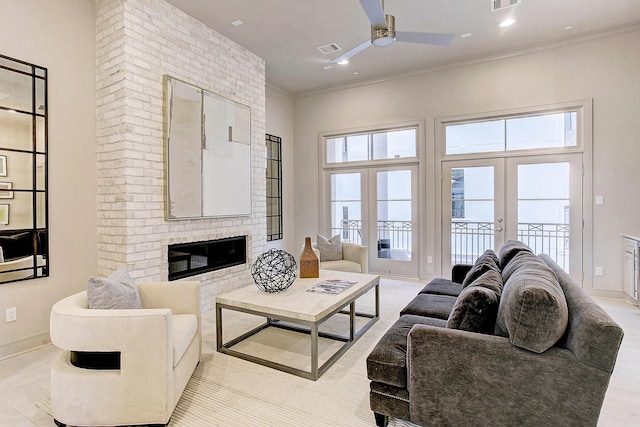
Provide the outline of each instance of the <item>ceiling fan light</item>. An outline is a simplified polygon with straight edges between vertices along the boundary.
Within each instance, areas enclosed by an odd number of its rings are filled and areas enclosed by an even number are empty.
[[[395,40],[395,36],[396,35],[392,36],[390,34],[387,34],[378,36],[374,35],[372,38],[372,44],[377,47],[385,47],[391,45]]]

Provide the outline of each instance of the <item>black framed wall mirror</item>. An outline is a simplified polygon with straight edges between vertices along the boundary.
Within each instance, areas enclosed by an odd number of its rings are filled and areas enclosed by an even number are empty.
[[[48,198],[47,193],[48,177],[47,145],[48,139],[47,69],[39,66],[5,56],[0,54],[0,284],[49,276],[48,237]]]

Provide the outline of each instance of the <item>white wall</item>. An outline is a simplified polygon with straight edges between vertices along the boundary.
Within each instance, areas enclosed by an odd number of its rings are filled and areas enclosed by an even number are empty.
[[[168,245],[247,235],[247,263],[189,278],[201,281],[201,305],[203,310],[213,309],[216,294],[251,283],[250,264],[264,250],[266,242],[265,113],[265,61],[163,0],[96,0],[96,62],[98,182],[98,272],[103,276],[125,265],[137,281],[162,281],[168,278]],[[251,168],[252,210],[251,215],[166,221],[165,216],[165,159],[163,79],[166,74],[251,108]]]
[[[94,3],[90,0],[0,0],[3,22],[0,28],[0,53],[48,68],[49,99],[49,211],[50,277],[0,285],[0,358],[48,342],[50,308],[56,300],[86,288],[88,276],[96,273],[97,263],[96,237],[95,100],[95,83],[94,64],[95,58]],[[17,322],[4,323],[4,314],[7,307],[17,307]]]
[[[435,256],[436,213],[434,163],[434,122],[437,117],[462,115],[544,105],[593,98],[593,195],[604,195],[605,205],[593,208],[593,254],[588,247],[584,255],[588,264],[593,256],[593,266],[604,266],[604,277],[593,277],[593,292],[621,297],[622,283],[622,233],[640,234],[640,198],[634,192],[640,156],[640,121],[638,117],[640,110],[640,28],[636,27],[628,31],[510,57],[406,76],[377,83],[326,91],[296,98],[294,106],[295,170],[295,238],[298,242],[306,235],[316,234],[319,225],[318,178],[318,133],[424,119],[427,161],[426,196],[426,255]],[[427,273],[440,274],[436,267],[428,267]]]
[[[284,250],[298,257],[302,242],[296,240],[294,234],[294,168],[295,164],[294,153],[295,139],[294,141],[293,106],[294,102],[291,96],[275,87],[266,85],[266,133],[282,138],[283,198],[283,239],[266,243],[268,248],[274,248]]]

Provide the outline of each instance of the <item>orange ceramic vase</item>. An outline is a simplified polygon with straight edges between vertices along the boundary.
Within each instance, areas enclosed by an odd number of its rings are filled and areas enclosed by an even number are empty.
[[[300,259],[300,278],[319,278],[319,260],[313,250],[311,245],[311,241],[310,237],[305,237],[305,245],[302,253]]]

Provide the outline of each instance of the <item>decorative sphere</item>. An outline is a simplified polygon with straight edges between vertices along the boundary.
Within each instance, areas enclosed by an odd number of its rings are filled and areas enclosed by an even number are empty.
[[[297,277],[297,267],[295,259],[292,255],[285,251],[276,249],[270,249],[258,256],[256,262],[252,265],[251,272],[257,287],[262,291],[270,293],[281,292],[290,287]]]

